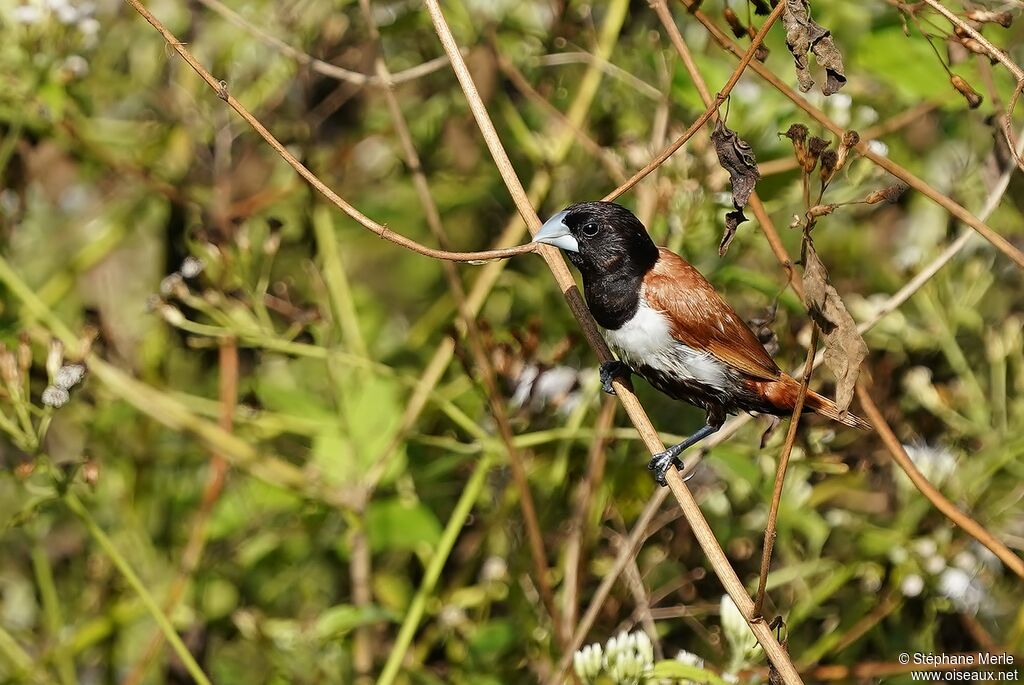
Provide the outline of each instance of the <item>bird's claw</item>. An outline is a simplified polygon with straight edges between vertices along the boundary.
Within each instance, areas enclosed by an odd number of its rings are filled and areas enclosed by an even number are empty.
[[[631,371],[626,364],[618,360],[602,362],[599,372],[602,390],[608,394],[616,395],[613,385],[613,381],[617,379],[624,382],[628,382]]]
[[[667,474],[673,467],[683,469],[683,462],[677,457],[678,453],[671,448],[653,455],[648,464],[648,469],[653,471],[656,482],[661,486],[666,486],[667,482],[666,478]]]

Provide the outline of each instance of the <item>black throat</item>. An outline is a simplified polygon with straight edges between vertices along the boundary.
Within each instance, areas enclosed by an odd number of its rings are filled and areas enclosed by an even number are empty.
[[[578,255],[570,254],[570,259],[579,269],[582,275],[585,298],[591,313],[598,325],[607,330],[617,330],[632,318],[638,310],[641,289],[644,277],[657,261],[657,251],[655,247],[653,254],[645,249],[642,255],[627,254],[618,255],[598,265],[593,264],[586,260],[572,259]]]

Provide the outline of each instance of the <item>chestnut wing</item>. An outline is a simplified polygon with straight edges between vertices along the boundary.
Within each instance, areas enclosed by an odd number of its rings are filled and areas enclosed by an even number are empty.
[[[737,370],[755,379],[776,380],[782,376],[782,372],[747,325],[717,293],[712,286],[698,271],[679,256],[664,248],[660,248],[660,256],[654,267],[644,278],[643,295],[650,306],[665,313],[671,321],[671,332],[674,338],[693,349],[705,351]]]

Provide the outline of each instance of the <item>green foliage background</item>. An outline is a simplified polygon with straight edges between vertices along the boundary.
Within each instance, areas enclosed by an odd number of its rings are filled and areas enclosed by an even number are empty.
[[[6,388],[0,408],[17,429],[20,406],[46,434],[38,448],[0,437],[0,681],[122,682],[158,631],[140,598],[67,500],[80,501],[162,606],[176,577],[215,449],[192,429],[218,417],[218,338],[235,335],[240,347],[239,402],[233,433],[257,455],[242,469],[236,460],[206,528],[204,553],[171,620],[213,682],[355,682],[354,634],[362,630],[378,675],[448,525],[458,532],[402,668],[398,683],[533,683],[562,656],[532,576],[519,501],[476,373],[456,333],[456,354],[409,432],[397,434],[410,394],[437,348],[452,341],[455,307],[438,263],[381,240],[328,206],[232,113],[129,7],[120,3],[6,2],[0,6],[0,241],[4,263],[75,336],[96,332],[95,353],[157,393],[91,376],[57,412],[40,405],[52,323],[3,279],[0,336],[11,351],[25,338],[34,354],[26,404]],[[900,652],[1024,651],[1021,582],[933,509],[894,466],[878,439],[809,420],[801,430],[782,503],[770,600],[786,621],[789,649],[798,665],[892,662]],[[874,396],[920,465],[946,495],[1019,553],[1024,546],[1024,366],[1021,273],[979,237],[906,304],[866,334]],[[812,8],[844,53],[849,83],[837,97],[807,96],[842,125],[862,131],[925,102],[933,106],[882,139],[889,156],[976,213],[1006,162],[1005,146],[992,119],[1014,88],[1005,70],[948,45],[946,22],[922,9],[918,17],[943,57],[986,98],[981,108],[969,111],[924,37],[889,3],[819,1]],[[380,91],[320,76],[200,3],[160,0],[147,5],[236,96],[337,193],[391,229],[433,246]],[[513,362],[501,379],[544,532],[551,583],[562,600],[565,543],[600,404],[592,356],[540,259],[521,257],[506,264],[479,314],[495,354],[576,377],[570,401],[511,402],[525,374]],[[557,165],[549,159],[561,125],[516,91],[496,66],[495,45],[558,110],[571,102],[587,64],[541,65],[543,55],[592,51],[607,10],[602,3],[446,2],[445,10],[521,179],[552,175],[540,214],[603,195],[616,184],[579,144]],[[779,364],[790,369],[804,358],[808,321],[755,222],[745,223],[725,258],[716,256],[729,185],[704,131],[622,202],[648,212],[651,235],[695,263],[747,318],[778,301]],[[450,70],[446,66],[397,89],[452,244],[464,250],[488,248],[516,213]],[[962,229],[926,198],[910,192],[892,206],[851,205],[822,220],[813,235],[835,285],[856,318],[862,321]],[[689,650],[719,673],[731,663],[718,618],[721,588],[673,506],[635,559],[644,587],[662,607],[686,608],[655,623],[666,657]],[[710,453],[691,486],[741,578],[754,584],[781,434],[761,450],[753,424]],[[621,413],[582,533],[580,613],[615,557],[618,543],[653,491],[642,446]],[[373,73],[374,46],[355,2],[232,2],[243,18],[301,51],[360,73]],[[646,2],[633,2],[610,61],[664,95],[670,139],[703,111],[698,94]],[[658,99],[626,78],[605,74],[584,128],[630,171],[652,158]],[[763,162],[790,157],[790,143],[776,134],[807,116],[750,72],[728,101],[729,122]],[[387,64],[396,73],[442,54],[420,3],[374,3]],[[804,209],[797,172],[767,175],[757,187],[791,254],[798,254],[799,231],[785,228]],[[680,6],[671,7],[713,93],[735,66]],[[855,201],[893,181],[864,159],[854,159],[825,196],[831,202]],[[655,425],[670,435],[687,434],[703,420],[697,411],[638,387]],[[634,626],[636,600],[621,581],[601,610],[589,642]],[[1024,178],[1018,173],[988,225],[1020,246]],[[369,543],[371,603],[357,607],[353,598],[353,543]],[[161,282],[191,254],[206,265],[199,276],[159,301]],[[768,35],[769,68],[796,85],[780,25]],[[164,647],[143,682],[179,682],[183,667]],[[1022,59],[1020,24],[983,29],[989,38]],[[383,452],[387,468],[370,502],[359,502],[363,479]],[[451,517],[469,482],[472,509],[465,521]],[[296,467],[302,483],[274,478],[281,463]],[[767,673],[747,661],[740,678],[763,682]],[[169,419],[166,400],[188,408],[188,420]],[[460,264],[458,274],[471,284],[485,267]],[[702,8],[724,27],[720,0]]]

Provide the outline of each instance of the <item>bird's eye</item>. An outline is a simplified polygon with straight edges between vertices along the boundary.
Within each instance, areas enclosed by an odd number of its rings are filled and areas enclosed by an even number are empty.
[[[599,228],[597,222],[588,222],[582,226],[581,231],[582,235],[586,237],[593,237],[597,235]]]

